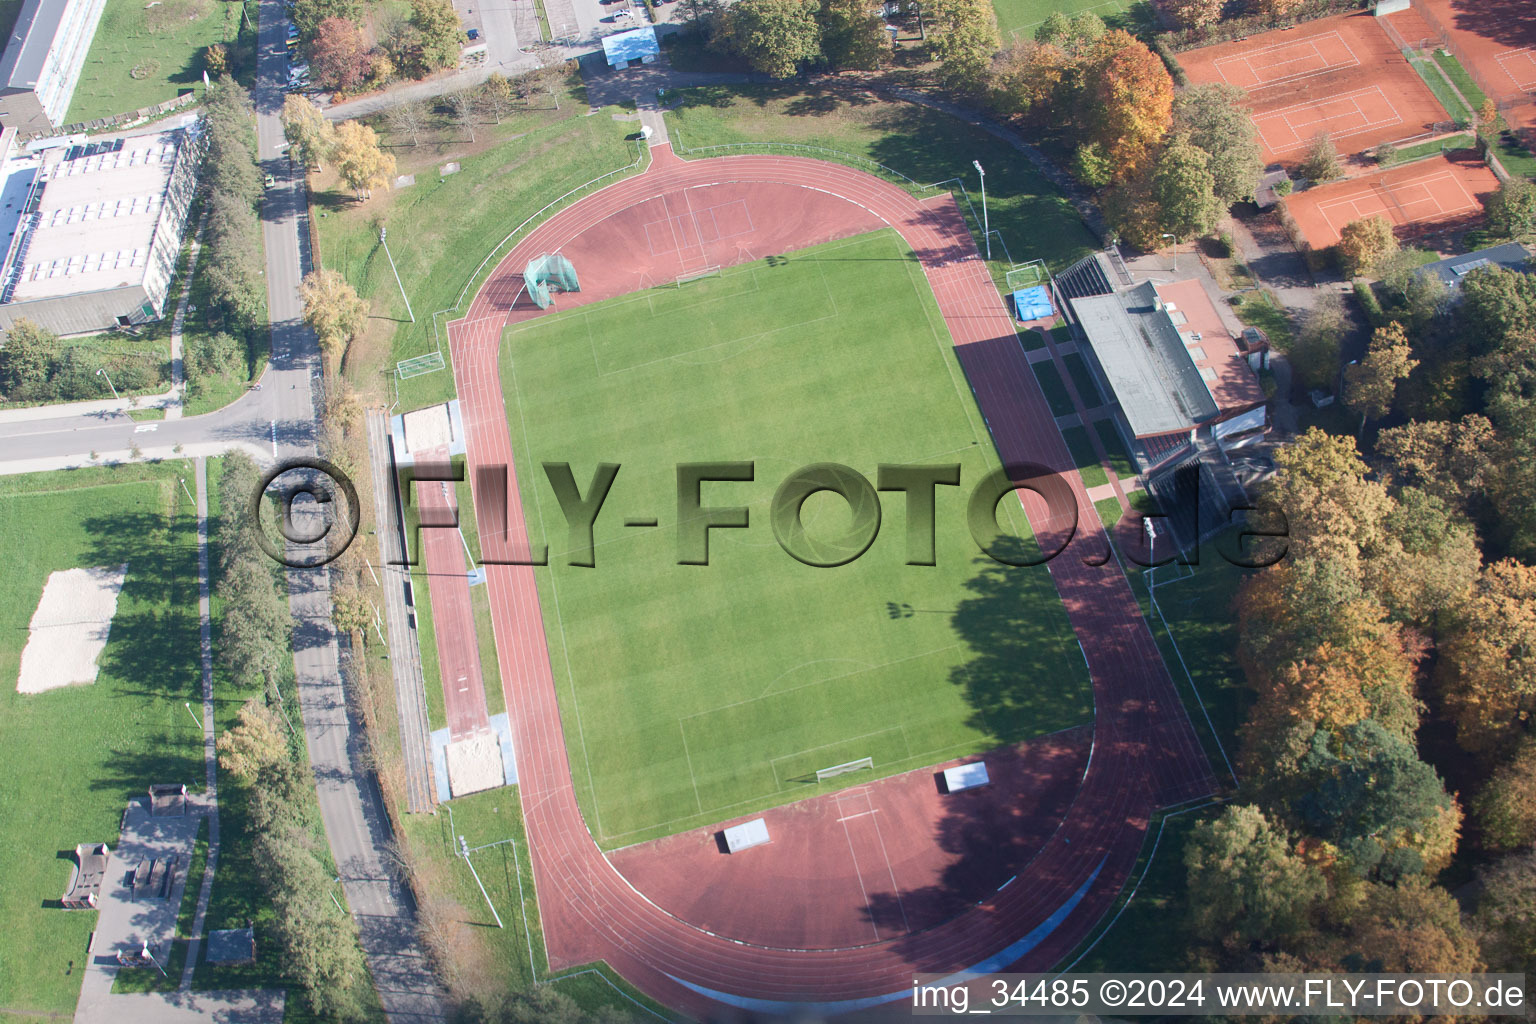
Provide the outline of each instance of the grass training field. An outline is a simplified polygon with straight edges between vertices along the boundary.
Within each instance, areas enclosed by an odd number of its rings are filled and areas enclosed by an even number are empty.
[[[1112,27],[1124,28],[1135,33],[1141,27],[1156,24],[1148,0],[992,0],[1004,45],[1033,38],[1033,33],[1049,14],[1056,12],[1069,16],[1090,11],[1100,16]]]
[[[969,491],[998,461],[921,269],[895,231],[883,231],[724,271],[720,276],[638,293],[508,328],[501,368],[523,502],[534,541],[550,540],[552,567],[539,570],[544,618],[578,793],[597,841],[610,849],[816,794],[815,769],[869,756],[882,776],[1083,723],[1092,715],[1085,667],[1045,567],[984,573],[964,518]],[[887,494],[878,539],[860,559],[836,568],[806,567],[779,548],[767,515],[774,490],[791,471],[816,462],[842,462],[874,480],[879,463],[961,463],[961,487],[938,487],[936,567],[907,566],[905,499]],[[750,528],[711,531],[708,566],[677,565],[676,463],[753,460],[754,482],[704,484],[704,506],[750,506]],[[562,514],[538,465],[567,460],[583,492],[598,461],[622,465],[596,527],[596,568],[570,567]],[[852,519],[841,498],[817,493],[803,505],[807,532],[815,539],[839,535]],[[998,506],[1004,527],[1027,540],[1028,526],[1012,501]],[[625,529],[626,516],[659,518],[654,530]]]
[[[10,555],[0,605],[0,737],[7,767],[0,793],[0,894],[0,1006],[9,1011],[72,1015],[78,995],[87,939],[95,925],[96,913],[63,911],[57,903],[70,877],[71,853],[78,842],[116,842],[126,800],[143,794],[151,782],[186,782],[192,790],[203,788],[202,733],[182,703],[200,698],[195,516],[177,477],[193,477],[187,463],[130,466],[0,478],[0,534]],[[52,571],[125,562],[129,567],[95,683],[24,696],[16,691],[20,657],[43,585]]]

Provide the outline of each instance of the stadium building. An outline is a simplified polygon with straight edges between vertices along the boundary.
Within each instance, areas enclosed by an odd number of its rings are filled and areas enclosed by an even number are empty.
[[[24,317],[62,336],[137,325],[163,316],[196,183],[199,148],[195,124],[148,135],[83,143],[55,140],[58,145],[17,148],[15,128],[0,134],[0,241],[5,255],[0,267],[0,331]]]
[[[0,126],[17,129],[23,136],[50,133],[63,123],[105,5],[105,0],[24,0],[12,34],[0,59]]]

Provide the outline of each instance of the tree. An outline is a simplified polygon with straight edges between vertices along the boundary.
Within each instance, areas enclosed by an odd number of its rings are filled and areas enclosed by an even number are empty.
[[[457,64],[462,46],[466,38],[460,18],[450,0],[412,0],[411,23],[418,33],[422,56],[429,72]]]
[[[1067,15],[1054,9],[1049,13],[1036,29],[1033,38],[1037,43],[1063,46],[1068,43],[1071,30],[1071,21]]]
[[[1225,0],[1165,0],[1164,9],[1180,28],[1191,29],[1203,28],[1219,20],[1225,5]]]
[[[741,56],[753,69],[776,78],[788,78],[796,74],[801,63],[815,59],[819,55],[820,29],[816,17],[818,6],[815,0],[739,0],[724,12],[721,37],[727,48]]]
[[[1123,30],[1110,31],[1095,45],[1092,56],[1083,64],[1084,80],[1088,83],[1086,101],[1087,141],[1097,142],[1114,168],[1114,181],[1126,181],[1140,176],[1149,165],[1172,122],[1173,84],[1165,65],[1147,46]]]
[[[1299,168],[1302,177],[1319,182],[1331,180],[1340,176],[1343,171],[1342,163],[1336,147],[1327,131],[1319,131],[1312,140]]]
[[[321,23],[330,18],[340,18],[355,22],[360,19],[362,12],[362,0],[295,0],[292,10],[292,17],[295,24],[306,38],[313,38]]]
[[[928,43],[931,54],[940,64],[939,76],[949,88],[972,94],[983,89],[986,83],[992,57],[1001,46],[994,9],[987,0],[930,0],[923,8],[929,19]]]
[[[496,124],[500,124],[504,116],[510,111],[514,92],[510,81],[498,72],[493,72],[482,85],[481,102],[487,112],[491,114]]]
[[[1310,389],[1331,390],[1338,372],[1342,339],[1348,327],[1342,300],[1336,292],[1327,291],[1320,294],[1313,308],[1304,319],[1296,340],[1288,355],[1299,378]]]
[[[1361,412],[1361,430],[1368,419],[1380,419],[1391,410],[1398,382],[1407,378],[1419,362],[1411,357],[1411,347],[1401,324],[1389,323],[1374,332],[1366,355],[1356,364],[1346,368],[1344,399],[1347,404]]]
[[[474,126],[479,106],[479,96],[476,90],[467,87],[449,92],[445,98],[452,122],[466,130],[470,142],[474,142],[475,138]]]
[[[221,661],[237,684],[244,689],[261,689],[274,696],[287,664],[291,664],[287,638],[292,619],[285,599],[277,593],[269,561],[263,556],[244,559],[227,567],[220,582],[220,590],[225,606],[225,617],[219,654]]]
[[[240,709],[236,725],[219,736],[217,745],[220,769],[248,785],[257,784],[262,775],[289,758],[287,738],[282,731],[280,720],[257,700],[250,700]]]
[[[1536,851],[1527,850],[1501,859],[1479,870],[1478,877],[1481,887],[1477,910],[1473,919],[1489,969],[1536,974]]]
[[[395,170],[394,156],[381,152],[374,129],[354,121],[346,121],[336,128],[334,157],[339,175],[360,201],[368,198],[376,188],[386,188]]]
[[[1341,268],[1346,276],[1354,277],[1369,273],[1384,258],[1397,251],[1398,243],[1391,224],[1384,216],[1375,215],[1348,222],[1340,231],[1338,254]]]
[[[347,346],[365,327],[369,313],[368,306],[339,272],[331,269],[321,269],[307,276],[300,287],[304,322],[316,333],[322,349],[327,355],[334,356],[344,352]]]
[[[223,377],[243,380],[248,370],[248,359],[245,344],[229,333],[220,331],[187,336],[188,361],[190,383],[195,387],[206,377]]]
[[[1481,829],[1485,845],[1494,850],[1511,850],[1536,844],[1536,739],[1529,738],[1522,741],[1511,758],[1496,769],[1472,804],[1473,813]]]
[[[1420,760],[1412,744],[1368,717],[1340,730],[1318,730],[1300,766],[1300,776],[1290,808],[1313,834],[1336,845],[1361,876],[1376,874],[1388,881],[1443,868],[1453,854],[1461,816],[1433,768]]]
[[[1254,12],[1264,18],[1271,21],[1278,21],[1286,19],[1301,4],[1303,0],[1253,0]]]
[[[1503,182],[1497,191],[1488,200],[1485,206],[1488,229],[1497,235],[1510,238],[1520,238],[1536,232],[1536,185],[1524,177],[1514,176]]]
[[[296,162],[311,169],[319,169],[331,156],[335,143],[335,128],[319,107],[306,97],[298,94],[289,94],[285,98],[280,117],[291,154]]]
[[[1186,902],[1193,932],[1204,940],[1238,949],[1258,939],[1273,942],[1306,929],[1311,915],[1328,893],[1325,877],[1295,852],[1283,826],[1270,822],[1259,808],[1252,806],[1227,806],[1218,818],[1197,823],[1189,838],[1184,853],[1189,898]]]
[[[1222,212],[1221,204],[1214,194],[1215,178],[1209,169],[1210,157],[1205,151],[1181,137],[1173,140],[1165,149],[1156,163],[1151,182],[1151,195],[1157,206],[1159,225],[1165,232],[1173,235],[1175,241],[1203,236],[1213,230]]]
[[[1419,877],[1410,877],[1394,885],[1369,883],[1362,888],[1362,897],[1355,908],[1335,908],[1335,916],[1348,918],[1333,925],[1335,930],[1342,931],[1342,964],[1363,963],[1368,971],[1387,973],[1444,973],[1477,972],[1484,962],[1477,941],[1464,924],[1460,905],[1447,891]]]
[[[1039,113],[1047,113],[1055,107],[1054,99],[1062,88],[1071,70],[1072,58],[1066,51],[1051,43],[1023,42],[1008,48],[994,59],[990,78],[991,100],[993,107],[1004,115],[1028,116]]]
[[[1243,101],[1246,95],[1240,89],[1226,84],[1213,83],[1189,86],[1178,93],[1173,110],[1173,132],[1182,136],[1209,155],[1209,169],[1214,178],[1214,195],[1226,206],[1252,198],[1264,168],[1256,127]]]
[[[1463,277],[1460,290],[1462,299],[1458,316],[1464,327],[1473,355],[1484,355],[1505,347],[1507,342],[1536,321],[1536,275],[1511,271],[1499,266],[1475,268]]]
[[[1482,501],[1488,482],[1496,471],[1497,440],[1493,424],[1485,416],[1470,414],[1456,420],[1415,422],[1382,431],[1377,438],[1376,451],[1391,462],[1390,471],[1398,481],[1423,489],[1464,514],[1471,513],[1473,503]]]
[[[426,103],[401,97],[384,109],[385,121],[391,131],[401,135],[409,135],[413,147],[419,145],[419,135],[429,125],[430,113]]]
[[[359,25],[345,18],[330,17],[319,24],[309,47],[310,63],[317,83],[324,89],[345,93],[355,90],[368,78],[371,69],[370,48],[364,40]]]
[[[1098,188],[1109,184],[1113,177],[1113,166],[1103,153],[1101,146],[1097,143],[1087,143],[1077,146],[1073,156],[1072,172],[1078,180],[1092,187]]]
[[[217,78],[230,73],[228,48],[222,43],[209,44],[204,53],[204,69],[211,78]]]
[[[1507,558],[1486,567],[1473,590],[1452,614],[1452,623],[1440,645],[1436,677],[1457,728],[1458,742],[1468,750],[1495,756],[1512,750],[1527,731],[1529,718],[1536,709],[1536,569]]]
[[[889,57],[892,47],[883,21],[869,0],[821,0],[819,15],[821,30],[821,52],[833,70],[877,70]]]
[[[20,318],[9,328],[0,344],[0,395],[11,401],[29,400],[44,397],[48,382],[50,360],[58,345],[58,337],[27,318]]]

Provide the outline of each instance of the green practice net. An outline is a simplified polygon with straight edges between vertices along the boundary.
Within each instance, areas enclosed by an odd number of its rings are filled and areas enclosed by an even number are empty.
[[[525,268],[523,276],[529,296],[540,309],[547,309],[551,304],[551,288],[569,292],[580,291],[580,286],[576,272],[570,261],[562,255],[555,253],[541,255],[530,261]]]

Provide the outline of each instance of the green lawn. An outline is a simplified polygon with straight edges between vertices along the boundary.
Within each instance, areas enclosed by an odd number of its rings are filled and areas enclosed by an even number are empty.
[[[1426,60],[1414,59],[1410,62],[1447,112],[1451,119],[1462,125],[1470,124],[1474,111],[1464,104],[1437,69],[1437,65]]]
[[[1087,409],[1093,409],[1103,404],[1103,399],[1097,384],[1084,359],[1078,352],[1066,353],[1061,358],[1066,367],[1080,398]]]
[[[1112,26],[1136,32],[1153,26],[1154,17],[1146,0],[992,0],[1004,44],[1031,39],[1036,28],[1050,13],[1060,12],[1069,16],[1092,10]]]
[[[107,0],[64,123],[75,123],[122,114],[177,97],[179,93],[202,87],[203,52],[210,44],[237,40],[241,4],[202,0],[165,0],[155,5],[140,0]]]
[[[417,184],[381,194],[361,205],[339,191],[318,191],[314,204],[323,266],[340,271],[373,306],[367,337],[349,353],[347,369],[355,384],[377,368],[393,371],[395,361],[447,347],[441,326],[453,315],[434,318],[436,311],[452,309],[482,260],[523,220],[571,189],[636,161],[635,144],[625,141],[634,126],[612,121],[609,109],[590,117],[570,116],[584,111],[578,85],[569,85],[560,102],[562,110],[519,112],[506,119],[502,139],[466,154],[432,145],[427,134],[419,148],[385,134],[402,173],[415,173]],[[453,397],[452,375],[446,369],[400,382],[401,409],[417,408]],[[392,255],[416,317],[412,324],[378,237],[381,223],[388,227]],[[449,158],[462,164],[459,172],[441,179],[435,168]],[[334,187],[334,178],[327,175],[316,180],[321,190]],[[489,138],[497,129],[484,125],[480,137]]]
[[[598,842],[616,847],[822,792],[814,770],[868,756],[881,776],[1086,722],[1092,709],[1079,653],[1045,568],[978,574],[977,551],[964,524],[965,493],[998,463],[919,265],[894,231],[884,231],[741,267],[682,287],[665,287],[537,319],[507,331],[501,369],[523,502],[536,542],[550,541],[553,566],[538,572],[546,627],[578,794]],[[872,478],[879,463],[961,463],[963,487],[937,489],[937,566],[907,567],[903,500],[887,497],[884,529],[864,556],[837,569],[803,566],[779,548],[768,520],[769,499],[790,471],[823,461],[841,462]],[[706,460],[753,460],[754,482],[704,484],[704,504],[750,506],[750,529],[712,531],[708,566],[678,565],[675,463]],[[622,464],[596,529],[596,569],[570,567],[561,515],[538,464],[566,460],[584,490],[596,461]],[[841,500],[818,493],[803,506],[810,537],[826,539],[847,530],[851,517]],[[1005,528],[1033,543],[1016,505],[1000,505]],[[657,516],[661,529],[643,533],[620,525],[630,516]]]
[[[1457,58],[1453,54],[1442,53],[1437,50],[1434,56],[1435,63],[1450,79],[1475,109],[1480,108],[1487,98],[1485,93],[1476,83]]]
[[[71,853],[78,842],[116,842],[125,803],[153,782],[182,781],[202,789],[202,733],[182,704],[199,696],[195,522],[177,477],[192,477],[185,462],[164,465],[89,469],[0,479],[0,534],[11,553],[0,598],[0,745],[9,767],[0,795],[0,916],[8,925],[0,939],[0,1008],[37,1013],[72,1013],[79,993],[85,946],[97,918],[93,912],[65,912],[56,904],[69,879]],[[15,683],[33,612],[50,572],[127,562],[128,571],[95,683],[32,695],[17,694]]]
[[[1084,427],[1074,426],[1061,431],[1070,453],[1083,478],[1084,485],[1090,488],[1109,483],[1108,478],[1093,447],[1092,442]]]
[[[1469,132],[1444,139],[1436,140],[1396,150],[1391,161],[1393,166],[1439,155],[1444,151],[1475,148],[1476,142],[1475,136]]]
[[[873,160],[924,184],[960,177],[971,193],[979,214],[980,197],[971,160],[978,160],[987,170],[986,184],[991,228],[1000,234],[1015,261],[1041,258],[1058,269],[1093,251],[1096,242],[1066,199],[1011,146],[963,120],[917,105],[879,99],[863,91],[851,94],[840,88],[817,88],[798,83],[787,85],[712,86],[683,90],[677,94],[684,104],[666,115],[676,143],[692,149],[734,143],[791,143],[839,151]],[[1007,266],[999,246],[993,246],[995,274]],[[980,224],[971,224],[979,240]]]

